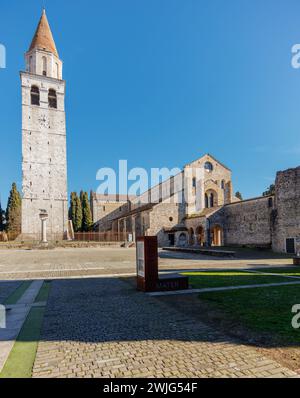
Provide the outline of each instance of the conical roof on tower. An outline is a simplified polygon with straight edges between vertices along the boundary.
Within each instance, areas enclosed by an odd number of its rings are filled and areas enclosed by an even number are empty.
[[[44,9],[37,28],[31,44],[29,50],[30,51],[34,49],[39,49],[48,51],[54,54],[58,57],[58,54],[49,23],[46,14],[45,9]]]

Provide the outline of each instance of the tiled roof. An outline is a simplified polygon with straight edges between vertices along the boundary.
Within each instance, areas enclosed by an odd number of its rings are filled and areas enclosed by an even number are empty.
[[[31,44],[30,47],[29,51],[30,51],[37,48],[38,49],[45,50],[50,52],[54,54],[58,57],[58,53],[56,47],[50,27],[48,21],[45,10],[44,9],[37,28]]]

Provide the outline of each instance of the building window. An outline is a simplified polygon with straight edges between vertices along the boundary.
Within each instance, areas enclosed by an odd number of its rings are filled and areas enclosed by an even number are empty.
[[[169,217],[169,221],[172,222],[173,222],[173,217]]]
[[[217,195],[211,192],[209,192],[205,194],[205,208],[213,208],[217,202],[217,196],[214,195]]]
[[[49,107],[51,108],[55,108],[56,110],[57,106],[57,95],[55,90],[51,89],[49,89],[48,98]]]
[[[224,189],[225,189],[225,180],[222,180],[221,183],[221,188]]]
[[[47,59],[44,55],[42,58],[43,72],[42,74],[45,76],[47,76]]]
[[[196,178],[194,177],[192,181],[192,184],[193,188],[196,188]]]
[[[211,162],[206,162],[204,166],[204,169],[208,172],[212,172],[213,170],[213,166]]]
[[[268,207],[271,208],[273,207],[273,199],[271,196],[268,200]]]
[[[39,106],[40,104],[40,92],[38,87],[36,86],[32,86],[31,89],[31,105],[35,105]]]

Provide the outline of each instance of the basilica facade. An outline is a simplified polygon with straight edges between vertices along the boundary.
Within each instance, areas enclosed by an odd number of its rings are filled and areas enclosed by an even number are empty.
[[[245,200],[241,200],[233,194],[231,175],[231,170],[208,153],[202,157],[184,167],[182,172],[135,198],[114,198],[113,202],[108,196],[91,193],[91,203],[94,216],[95,230],[102,232],[109,231],[117,233],[127,232],[131,233],[134,241],[136,236],[147,235],[156,235],[160,246],[186,246],[191,247],[214,246],[233,246],[261,248],[271,248],[275,251],[280,252],[296,253],[300,251],[300,167],[276,173],[275,194]]]

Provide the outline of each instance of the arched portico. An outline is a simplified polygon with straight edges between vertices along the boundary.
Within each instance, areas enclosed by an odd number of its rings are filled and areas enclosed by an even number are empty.
[[[195,244],[195,235],[194,230],[195,229],[191,228],[189,230],[189,245],[192,246]]]
[[[187,246],[188,240],[188,238],[187,233],[183,232],[181,232],[178,237],[178,245],[179,247],[183,247]]]
[[[196,239],[197,245],[204,246],[205,242],[205,231],[203,227],[204,226],[198,226],[196,229]]]
[[[222,246],[223,244],[223,230],[221,226],[219,225],[213,225],[210,230],[210,235],[211,245],[214,246]]]

